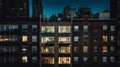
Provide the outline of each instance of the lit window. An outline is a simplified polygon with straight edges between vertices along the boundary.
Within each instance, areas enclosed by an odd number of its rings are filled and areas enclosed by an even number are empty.
[[[22,30],[23,32],[27,32],[28,30],[28,25],[22,25]]]
[[[41,32],[44,33],[54,33],[55,31],[55,30],[54,26],[42,26],[41,28]]]
[[[74,31],[79,31],[79,26],[77,25],[74,26]]]
[[[14,35],[0,35],[0,42],[17,42],[18,40],[18,36]]]
[[[110,26],[110,31],[115,31],[115,26]]]
[[[36,53],[38,51],[38,47],[36,46],[32,46],[32,53]]]
[[[112,62],[115,62],[115,57],[110,57],[110,61]]]
[[[70,64],[71,60],[70,57],[59,57],[58,64]]]
[[[83,57],[83,61],[86,62],[88,61],[88,57]]]
[[[27,49],[28,51],[27,47],[28,46],[22,46],[22,53],[27,53]]]
[[[50,47],[41,47],[41,53],[54,53],[54,47],[48,46]]]
[[[37,57],[32,57],[32,61],[33,63],[37,62]]]
[[[41,43],[53,43],[54,41],[54,37],[52,36],[48,36],[50,37],[41,37]]]
[[[114,47],[112,45],[110,48],[110,51],[114,51]]]
[[[78,42],[79,41],[79,37],[78,36],[74,36],[74,42]]]
[[[102,52],[106,53],[107,51],[107,46],[103,46],[103,48]]]
[[[74,61],[75,63],[79,63],[79,58],[78,57],[74,57]]]
[[[103,30],[107,31],[105,30],[107,30],[107,25],[103,25]]]
[[[37,32],[37,25],[32,25],[32,32]]]
[[[75,53],[79,53],[79,47],[78,46],[74,46],[74,51]]]
[[[107,42],[108,41],[108,37],[106,36],[102,36],[104,42]]]
[[[103,62],[107,62],[107,57],[103,57]]]
[[[42,64],[54,64],[54,57],[42,57]]]
[[[97,57],[95,56],[94,58],[93,56],[94,62],[97,62]]]
[[[22,58],[22,62],[27,63],[28,61],[28,57],[27,56],[23,56]]]
[[[22,36],[22,40],[23,42],[27,42],[28,41],[28,37],[26,36]]]
[[[88,46],[83,46],[83,52],[88,52]]]
[[[70,33],[71,31],[71,27],[69,26],[59,26],[58,28],[58,32],[61,33]]]
[[[116,41],[115,40],[114,36],[110,36],[110,40],[112,41]]]
[[[70,43],[71,41],[70,37],[59,37],[58,42],[61,43]]]
[[[83,28],[83,32],[88,32],[88,25],[84,25]]]
[[[59,53],[70,53],[70,47],[60,47],[59,49]]]
[[[83,38],[83,43],[88,43],[89,42],[89,38],[88,35],[84,35]]]
[[[32,36],[32,42],[37,42],[37,36]]]

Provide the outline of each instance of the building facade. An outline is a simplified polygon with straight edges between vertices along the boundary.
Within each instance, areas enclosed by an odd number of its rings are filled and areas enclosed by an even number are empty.
[[[17,67],[15,66],[20,66],[27,67],[25,66],[35,67],[39,67],[39,42],[38,44],[39,39],[38,34],[39,36],[38,32],[39,32],[38,30],[39,26],[38,28],[38,23],[36,21],[32,21],[31,19],[31,21],[21,20],[17,21],[19,20],[15,21],[11,20],[8,21],[4,20],[5,21],[0,21],[0,66],[9,67],[7,66]]]
[[[89,67],[90,65],[93,67],[99,66],[100,67],[110,66],[109,67],[117,66],[117,61],[118,63],[117,56],[117,35],[117,21],[115,20],[78,20],[74,20],[71,22],[41,22],[40,30],[41,32],[40,37],[41,41],[40,48],[41,52],[40,53],[40,62],[41,62],[40,66],[43,67],[49,66],[52,67],[79,67],[77,66],[85,67]]]
[[[22,21],[0,21],[0,65],[4,65],[4,67],[11,66],[15,67],[16,66],[21,65],[19,66],[39,67],[48,67],[46,66],[53,67],[79,67],[77,66],[85,67],[89,67],[90,65],[93,67],[99,66],[100,67],[110,66],[109,67],[117,66],[119,63],[117,51],[119,49],[117,43],[119,39],[118,36],[120,34],[117,34],[119,27],[117,24],[117,20],[82,20],[74,19],[74,20],[66,22],[42,22],[29,20],[29,21],[24,20]]]

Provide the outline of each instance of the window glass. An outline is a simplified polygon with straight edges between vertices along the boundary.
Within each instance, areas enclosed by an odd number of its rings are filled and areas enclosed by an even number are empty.
[[[58,62],[58,64],[70,64],[71,60],[70,57],[59,57]]]
[[[55,31],[55,27],[53,26],[42,26],[41,28],[41,32],[44,33],[54,33]]]
[[[61,33],[70,33],[71,31],[71,27],[69,26],[59,26],[58,28],[58,32]]]

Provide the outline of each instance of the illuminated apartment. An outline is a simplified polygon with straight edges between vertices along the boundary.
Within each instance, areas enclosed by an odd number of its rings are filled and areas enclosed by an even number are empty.
[[[71,64],[72,54],[71,52],[72,48],[71,50],[72,46],[72,39],[71,37],[72,35],[71,22],[63,22],[65,23],[61,22],[41,22],[40,27],[40,32],[41,30],[40,35],[40,59],[41,57],[40,62],[41,63],[40,66],[43,67],[48,67],[46,66],[53,67],[64,67],[62,66],[70,67],[72,63]]]
[[[84,67],[88,67],[91,65],[93,66],[91,67],[102,66],[100,67],[108,66],[110,67],[117,66],[117,61],[116,57],[117,57],[116,51],[117,37],[117,21],[115,20],[77,20],[79,19],[68,22],[41,22],[40,27],[40,64],[41,67],[48,67],[46,66],[53,67],[77,67],[79,66]]]

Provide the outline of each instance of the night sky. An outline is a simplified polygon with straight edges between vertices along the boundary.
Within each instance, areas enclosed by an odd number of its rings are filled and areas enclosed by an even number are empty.
[[[91,8],[92,12],[95,13],[102,12],[102,11],[107,9],[108,11],[110,9],[109,4],[110,6],[110,0],[42,0],[43,9],[43,13],[46,17],[50,17],[52,14],[56,14],[57,16],[57,14],[62,12],[64,7],[64,6],[68,6],[68,5],[73,8],[76,8],[77,11],[78,7],[86,7],[86,6],[90,8]]]

